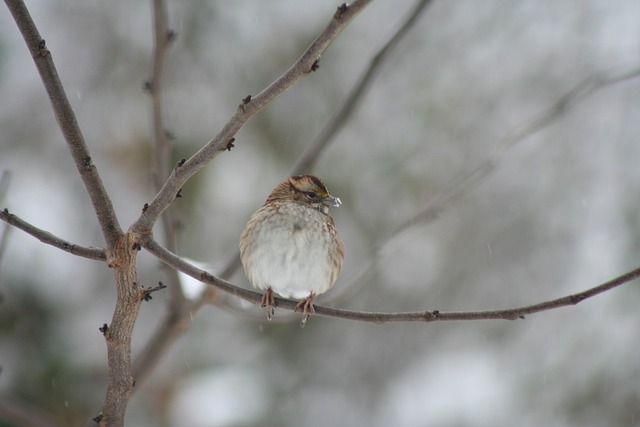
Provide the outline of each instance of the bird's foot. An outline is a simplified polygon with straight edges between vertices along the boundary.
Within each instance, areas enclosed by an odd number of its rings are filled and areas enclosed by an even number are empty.
[[[266,306],[267,320],[270,321],[275,312],[275,298],[271,287],[269,287],[265,292],[262,297],[261,303],[261,307],[265,308]]]
[[[309,296],[305,299],[301,301],[296,305],[295,310],[296,311],[302,310],[302,319],[300,325],[303,329],[305,326],[309,315],[315,313],[313,302],[313,292],[311,292]]]

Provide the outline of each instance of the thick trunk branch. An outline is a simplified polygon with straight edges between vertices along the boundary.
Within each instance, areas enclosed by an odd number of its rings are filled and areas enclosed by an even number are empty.
[[[126,234],[117,242],[112,255],[110,267],[114,269],[116,282],[117,300],[111,324],[102,330],[105,336],[107,345],[108,367],[108,384],[106,398],[100,415],[96,418],[100,426],[123,426],[126,409],[135,384],[131,367],[131,343],[133,330],[143,297],[143,290],[138,281],[136,264],[137,250],[130,235]]]

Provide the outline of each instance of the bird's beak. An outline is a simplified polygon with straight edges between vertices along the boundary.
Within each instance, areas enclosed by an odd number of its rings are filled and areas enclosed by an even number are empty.
[[[327,205],[332,205],[335,207],[339,207],[342,203],[340,199],[340,198],[332,196],[333,195],[329,195],[323,200],[329,204]]]

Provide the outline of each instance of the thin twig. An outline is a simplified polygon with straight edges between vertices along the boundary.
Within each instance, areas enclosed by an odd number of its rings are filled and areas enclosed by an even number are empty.
[[[152,106],[151,110],[152,116],[151,126],[152,130],[154,145],[153,179],[156,191],[160,189],[169,172],[171,152],[171,144],[165,125],[163,95],[163,82],[164,68],[169,47],[174,37],[174,33],[169,31],[167,7],[165,0],[153,0],[153,16],[154,40],[151,72],[151,76],[146,86],[150,94]]]
[[[532,314],[577,304],[585,300],[627,283],[640,277],[640,267],[599,285],[581,292],[527,306],[510,309],[467,312],[441,312],[437,310],[416,312],[394,313],[384,313],[356,312],[331,308],[317,307],[315,315],[378,323],[419,321],[423,322],[480,320],[511,320],[524,319],[526,315]]]
[[[36,238],[42,242],[53,246],[71,254],[94,260],[102,261],[106,261],[105,249],[90,247],[86,247],[71,243],[33,225],[4,209],[0,213],[0,220],[1,220],[20,229],[30,235]]]
[[[158,243],[153,237],[150,236],[140,241],[141,246],[155,256],[161,261],[173,268],[198,280],[216,287],[227,293],[238,297],[253,303],[259,303],[262,297],[260,293],[249,290],[235,285],[223,279],[217,277],[185,261]]]
[[[217,135],[188,160],[175,168],[173,172],[153,201],[148,206],[137,221],[129,229],[136,234],[142,236],[150,234],[154,224],[162,213],[173,201],[176,195],[186,182],[190,178],[204,166],[229,147],[229,143],[240,128],[257,113],[273,101],[307,74],[313,70],[316,62],[320,56],[337,36],[359,12],[363,10],[372,0],[357,0],[348,6],[344,5],[339,7],[327,27],[310,45],[292,67],[256,96],[247,96],[238,107],[235,114]]]
[[[153,166],[155,191],[159,191],[165,178],[170,173],[170,161],[172,144],[165,128],[163,95],[164,91],[163,82],[163,72],[169,46],[175,37],[175,33],[169,29],[167,7],[165,0],[153,0],[154,30],[154,46],[152,66],[152,74],[149,87],[152,103],[152,125],[154,145],[154,162]],[[167,275],[170,283],[171,303],[169,309],[178,313],[183,313],[186,307],[186,302],[177,273],[173,270],[168,270]],[[177,251],[177,235],[175,215],[173,209],[168,208],[162,217],[162,224],[167,248],[173,251]]]
[[[175,37],[175,33],[169,29],[167,7],[166,0],[153,0],[154,30],[154,46],[151,76],[148,86],[152,102],[152,128],[154,143],[154,180],[155,190],[159,191],[165,178],[169,172],[172,143],[165,128],[163,95],[164,89],[162,76],[169,46]],[[142,383],[164,355],[169,347],[188,324],[189,314],[189,304],[184,295],[177,269],[165,269],[169,285],[170,301],[163,319],[157,326],[155,331],[145,344],[133,363],[132,371],[138,385]],[[171,206],[163,212],[161,220],[164,233],[166,247],[173,252],[177,252],[177,232],[174,211]]]
[[[315,315],[326,317],[345,319],[376,323],[399,322],[424,322],[447,321],[480,320],[513,320],[522,318],[526,315],[577,304],[587,299],[612,289],[640,277],[640,267],[602,284],[578,293],[531,305],[511,309],[467,312],[443,312],[436,310],[397,313],[377,312],[363,312],[331,308],[314,305]],[[202,282],[216,287],[227,293],[254,304],[260,304],[263,296],[257,292],[240,287],[210,274],[187,262],[164,248],[151,238],[144,242],[143,247],[168,265]],[[299,302],[276,298],[276,307],[295,311]]]
[[[111,200],[106,191],[88,149],[72,108],[67,97],[53,61],[51,52],[47,48],[44,40],[41,36],[22,0],[4,0],[8,7],[22,35],[33,58],[51,103],[54,114],[91,201],[108,248],[112,248],[122,235],[122,231],[118,222]]]

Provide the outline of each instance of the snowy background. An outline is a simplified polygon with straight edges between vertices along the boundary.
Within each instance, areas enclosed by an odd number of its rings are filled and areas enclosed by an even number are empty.
[[[302,330],[297,321],[265,323],[260,317],[208,307],[195,314],[192,323],[131,400],[126,419],[131,426],[482,426],[640,426],[640,291],[636,281],[577,305],[530,316],[526,320],[377,325],[313,317]],[[435,1],[391,56],[357,111],[324,153],[313,171],[344,204],[332,212],[347,249],[345,268],[334,290],[339,294],[366,265],[376,246],[396,227],[487,158],[502,137],[528,122],[591,74],[640,65],[640,1]],[[606,87],[572,107],[562,118],[509,150],[491,175],[429,223],[411,228],[384,245],[381,256],[348,297],[331,304],[353,310],[384,311],[499,309],[531,304],[587,289],[637,267],[640,253],[640,77]],[[103,264],[65,254],[13,229],[0,268],[0,393],[30,404],[61,425],[80,425],[99,413],[106,388],[106,348],[98,327],[111,320],[116,295],[111,271]],[[378,1],[359,15],[322,57],[319,68],[250,121],[237,135],[236,148],[218,157],[191,180],[175,205],[182,225],[179,255],[218,266],[235,249],[244,223],[328,121],[368,63],[413,7],[413,1]],[[154,195],[150,179],[149,100],[142,88],[149,75],[152,43],[151,2],[36,0],[26,3],[52,54],[90,149],[125,229]],[[175,136],[175,160],[190,156],[218,132],[246,94],[255,94],[285,71],[324,27],[338,4],[328,0],[215,2],[169,2],[170,26],[178,33],[168,59],[165,83],[168,127]],[[35,225],[80,245],[104,246],[93,211],[55,121],[34,64],[5,6],[0,13],[0,169],[13,175],[2,205]],[[165,314],[167,291],[143,304],[134,335],[134,357]],[[142,251],[139,276],[148,286],[165,279],[157,261]],[[248,281],[239,270],[231,281],[246,286]]]

